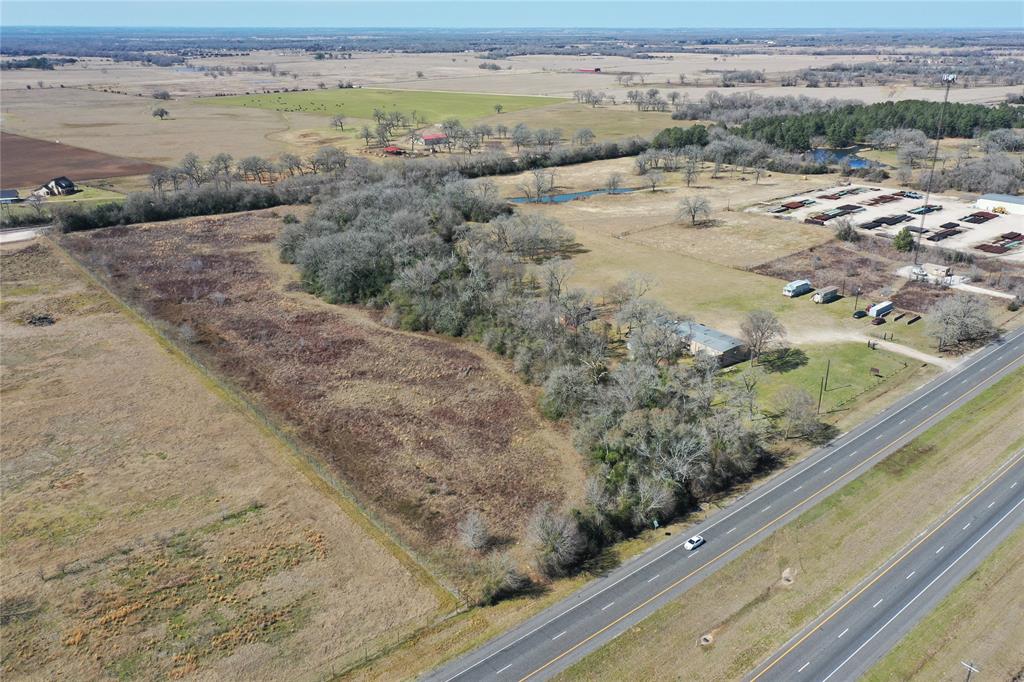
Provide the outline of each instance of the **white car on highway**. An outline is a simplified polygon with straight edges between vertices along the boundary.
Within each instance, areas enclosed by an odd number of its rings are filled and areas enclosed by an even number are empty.
[[[689,551],[695,549],[705,543],[704,538],[700,535],[695,535],[685,541],[684,545],[684,549]]]

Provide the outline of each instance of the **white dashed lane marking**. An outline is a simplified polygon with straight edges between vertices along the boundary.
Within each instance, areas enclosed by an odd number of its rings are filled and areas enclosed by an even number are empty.
[[[799,668],[797,672],[801,672],[808,667],[810,663],[809,662],[809,661]]]
[[[566,634],[567,631],[563,631],[553,637],[552,636],[552,640],[556,640],[565,634]]]
[[[882,603],[883,599],[881,598],[871,607],[874,608],[875,608]]]
[[[836,639],[841,638],[849,631],[849,628],[845,628],[837,637],[838,638]]]
[[[647,580],[648,583],[652,582],[660,577],[660,574],[658,574],[653,577]]]
[[[910,579],[914,574],[915,576],[916,571],[911,571],[911,573],[906,576],[906,579]]]
[[[613,606],[615,602],[614,601],[610,603],[601,608],[602,611],[606,610],[612,606]]]
[[[502,668],[503,669],[498,670],[496,674],[500,675],[503,672],[512,666],[512,664],[509,664]]]

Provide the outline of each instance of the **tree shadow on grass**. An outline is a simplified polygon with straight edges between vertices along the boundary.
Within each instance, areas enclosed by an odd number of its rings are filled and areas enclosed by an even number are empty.
[[[619,566],[621,562],[618,556],[610,547],[605,547],[600,553],[584,562],[581,567],[582,571],[588,574],[596,576],[602,576],[607,574]]]
[[[808,356],[803,350],[792,348],[782,348],[762,354],[759,363],[766,371],[776,373],[785,373],[806,365],[808,362]]]

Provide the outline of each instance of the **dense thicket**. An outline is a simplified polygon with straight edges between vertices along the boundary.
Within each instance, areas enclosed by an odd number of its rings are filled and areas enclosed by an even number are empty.
[[[810,174],[828,173],[829,167],[811,157],[787,152],[762,141],[740,137],[719,126],[712,127],[709,131],[699,124],[688,128],[673,127],[663,130],[655,137],[650,149],[637,156],[637,169],[660,168],[683,171],[705,161],[715,163],[715,174],[722,164],[780,172]]]
[[[64,232],[88,230],[122,224],[169,220],[181,218],[259,209],[310,201],[328,180],[327,176],[288,178],[272,185],[241,183],[228,186],[207,185],[170,192],[138,192],[129,194],[123,204],[112,203],[80,204],[52,207],[53,222]]]
[[[802,151],[813,147],[813,138],[822,137],[833,147],[845,147],[866,139],[868,135],[880,129],[914,128],[922,131],[931,139],[937,135],[942,103],[912,100],[864,105],[850,105],[831,110],[786,117],[753,118],[737,130],[739,134],[766,142],[793,151]],[[986,131],[1024,126],[1024,109],[1003,105],[993,107],[971,104],[949,103],[943,119],[943,135],[953,137],[974,137]]]
[[[30,57],[26,59],[18,59],[6,60],[0,63],[0,70],[36,69],[43,70],[54,70],[56,65],[61,65],[74,63],[78,60],[71,58],[42,57]]]
[[[752,119],[785,116],[795,116],[808,113],[817,113],[834,110],[841,107],[861,104],[857,100],[821,99],[804,96],[765,96],[748,92],[722,94],[716,91],[711,91],[699,99],[693,101],[686,98],[677,101],[672,118],[676,120],[698,120],[713,121],[729,125],[737,125]]]
[[[764,462],[765,419],[755,419],[751,397],[720,377],[714,360],[700,355],[689,368],[674,363],[688,348],[667,322],[675,316],[643,298],[644,286],[632,280],[610,288],[600,305],[589,293],[565,286],[569,271],[562,255],[573,246],[573,236],[553,219],[533,214],[510,214],[489,181],[470,181],[423,164],[406,164],[357,176],[345,173],[325,194],[309,220],[286,227],[279,242],[282,260],[298,264],[306,288],[332,302],[367,303],[385,309],[384,321],[407,329],[470,336],[508,358],[524,380],[543,386],[541,408],[552,418],[568,418],[575,426],[577,446],[594,461],[586,505],[567,518],[540,509],[530,526],[539,569],[551,575],[564,572],[609,542],[664,518],[749,474]],[[610,340],[614,328],[630,330],[630,357],[617,357]]]

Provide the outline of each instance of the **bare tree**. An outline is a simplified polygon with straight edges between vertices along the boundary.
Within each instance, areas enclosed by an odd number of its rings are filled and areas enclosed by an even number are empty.
[[[528,526],[528,538],[536,554],[536,561],[538,569],[547,576],[555,576],[562,575],[573,566],[578,558],[583,545],[579,530],[575,520],[570,517],[555,511],[549,503],[543,503],[535,511]]]
[[[496,103],[493,108],[496,114],[500,114],[503,112],[504,108],[502,104],[500,103]]]
[[[339,129],[339,130],[344,131],[344,117],[341,115],[336,115],[332,117],[331,123],[332,127]]]
[[[765,310],[755,310],[748,313],[741,325],[741,330],[743,337],[751,356],[751,363],[755,361],[774,344],[783,340],[785,336],[786,330],[773,312]]]
[[[659,170],[651,170],[644,177],[645,182],[649,185],[652,192],[656,191],[657,186],[661,184],[664,180],[664,174]]]
[[[711,209],[710,202],[704,197],[699,195],[686,197],[679,203],[679,213],[680,219],[688,219],[691,225],[695,226],[707,220],[711,213]]]
[[[820,426],[817,416],[816,406],[813,397],[804,390],[792,387],[788,387],[779,392],[779,416],[783,424],[784,436],[787,439],[794,435],[804,437],[813,435]]]
[[[617,172],[613,172],[606,178],[605,186],[608,191],[614,193],[620,189],[623,181],[623,175]]]
[[[171,113],[166,109],[162,107],[158,107],[153,110],[152,115],[154,117],[160,118],[162,120],[166,119]]]
[[[458,534],[460,542],[469,550],[479,552],[486,548],[490,540],[490,534],[485,520],[481,514],[476,511],[471,511],[458,525]]]
[[[675,504],[675,497],[672,489],[666,482],[646,477],[642,477],[637,480],[635,487],[636,502],[633,508],[633,522],[636,527],[646,527],[652,525],[654,521],[663,519],[671,515]]]
[[[590,144],[594,140],[595,136],[592,130],[588,128],[581,128],[574,133],[573,138],[574,143],[582,145]]]
[[[929,311],[927,327],[930,335],[935,338],[940,350],[953,346],[985,340],[995,334],[995,326],[986,302],[975,296],[959,291],[956,295],[940,299]]]

